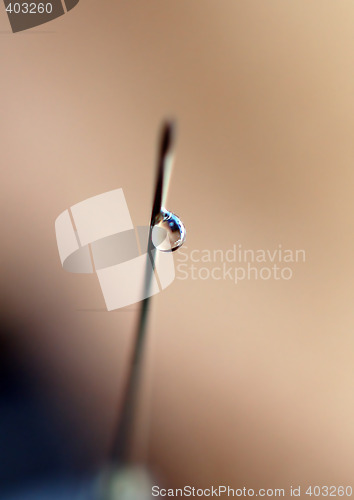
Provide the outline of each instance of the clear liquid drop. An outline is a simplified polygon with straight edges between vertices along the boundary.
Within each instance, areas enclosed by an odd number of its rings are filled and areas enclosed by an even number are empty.
[[[154,245],[158,250],[166,252],[176,250],[182,246],[186,238],[186,230],[184,224],[179,218],[179,217],[163,208],[162,207],[160,214],[156,217],[154,226],[152,232],[152,241]]]

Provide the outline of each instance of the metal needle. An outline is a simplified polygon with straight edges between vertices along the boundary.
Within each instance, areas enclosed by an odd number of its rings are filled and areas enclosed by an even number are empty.
[[[175,136],[175,126],[173,122],[166,122],[163,126],[161,135],[158,159],[154,198],[151,215],[147,252],[152,265],[147,261],[144,284],[144,295],[146,298],[142,301],[135,336],[132,355],[130,362],[123,402],[112,454],[112,460],[115,464],[124,465],[128,460],[129,445],[131,426],[133,420],[134,408],[139,381],[140,369],[146,333],[150,298],[148,297],[155,266],[155,256],[156,250],[152,242],[152,229],[164,205],[166,200],[172,166],[173,154],[172,156]]]

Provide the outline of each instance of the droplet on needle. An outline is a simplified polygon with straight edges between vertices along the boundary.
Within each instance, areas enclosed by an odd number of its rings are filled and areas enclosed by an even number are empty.
[[[158,250],[166,252],[176,250],[182,246],[186,237],[186,230],[183,223],[178,216],[162,207],[160,212],[155,219],[152,231],[152,241],[155,247]],[[161,229],[163,229],[163,237],[161,237]]]

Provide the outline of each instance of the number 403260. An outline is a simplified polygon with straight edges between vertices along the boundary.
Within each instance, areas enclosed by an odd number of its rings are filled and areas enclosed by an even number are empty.
[[[311,487],[311,486],[306,490],[305,494],[311,497],[312,495],[316,497],[327,497],[325,496],[332,497],[351,497],[353,493],[353,490],[351,486],[346,487],[342,486],[337,487],[335,486],[319,486]]]
[[[53,5],[50,3],[20,3],[11,3],[6,7],[6,11],[11,14],[13,13],[16,14],[42,14],[46,13],[47,14],[51,14],[53,10]]]

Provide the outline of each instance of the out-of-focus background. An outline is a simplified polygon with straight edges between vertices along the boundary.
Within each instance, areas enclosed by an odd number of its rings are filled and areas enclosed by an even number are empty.
[[[30,31],[12,34],[4,8],[0,11],[1,207],[2,326],[1,345],[2,388],[0,414],[0,472],[8,489],[56,470],[92,471],[102,463],[109,448],[118,411],[139,305],[108,313],[95,275],[70,275],[60,267],[53,222],[61,212],[77,202],[122,186],[135,225],[149,222],[158,130],[164,117],[176,116],[179,126],[177,156],[167,208],[180,215],[188,229],[187,251],[229,249],[235,244],[250,249],[305,249],[307,262],[295,264],[292,280],[244,280],[236,285],[230,280],[177,279],[168,289],[153,299],[144,387],[132,455],[147,460],[168,487],[228,484],[235,487],[272,488],[292,485],[351,484],[354,458],[353,220],[354,104],[353,26],[354,4],[346,0],[267,0],[215,0],[83,1],[64,17]],[[46,442],[48,451],[37,446]]]

